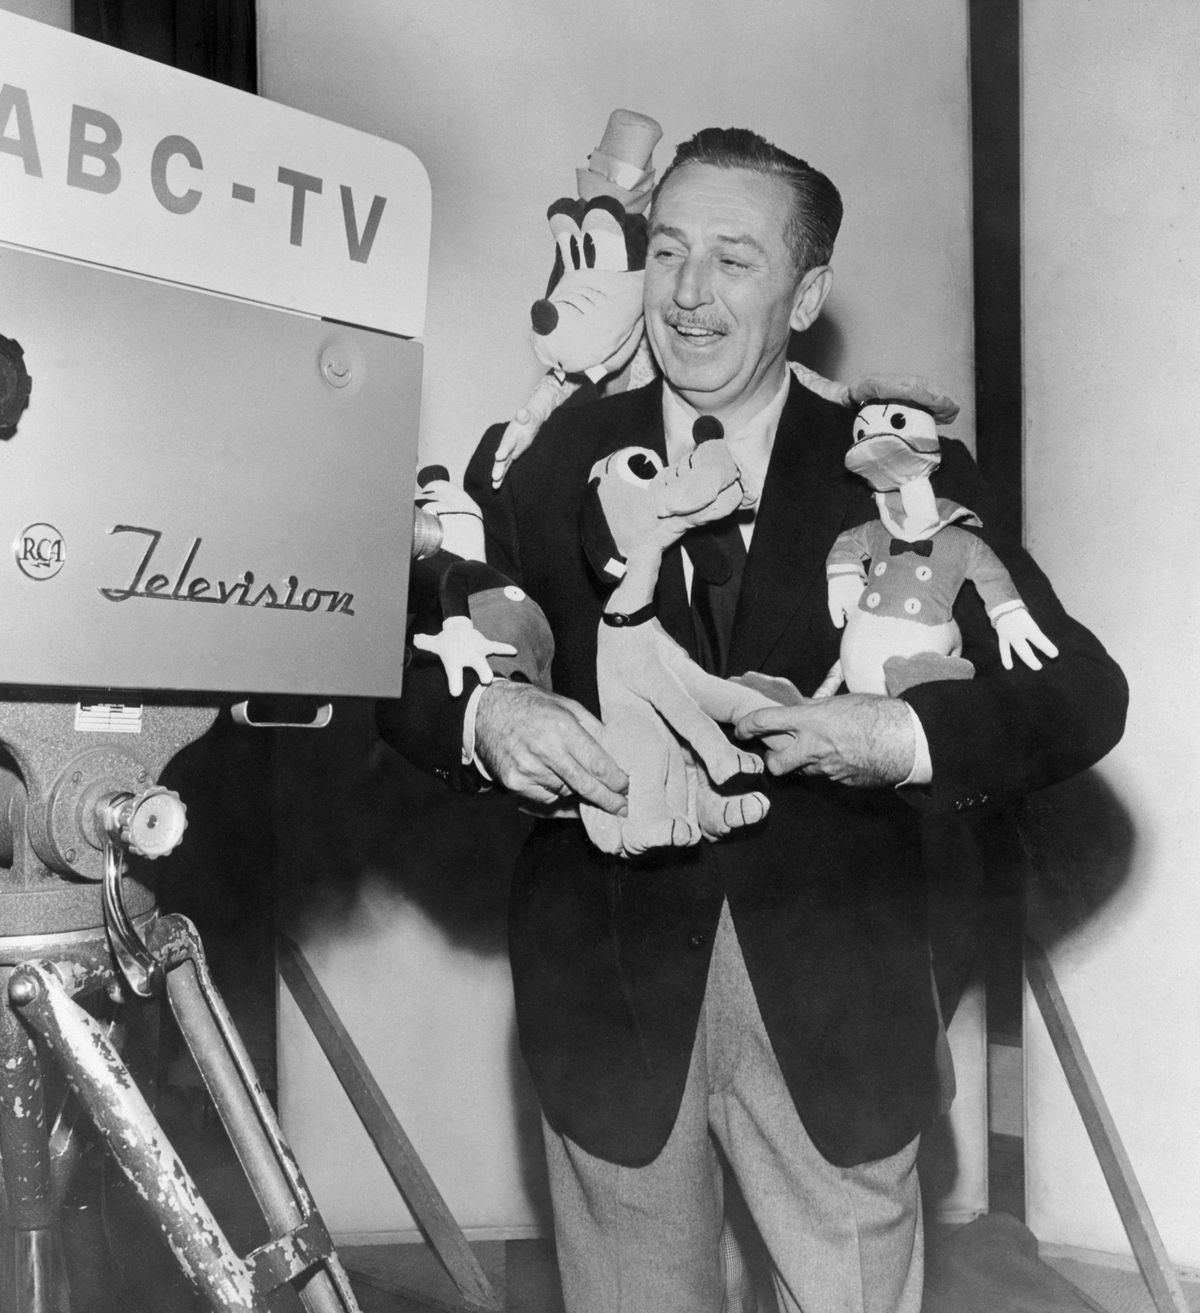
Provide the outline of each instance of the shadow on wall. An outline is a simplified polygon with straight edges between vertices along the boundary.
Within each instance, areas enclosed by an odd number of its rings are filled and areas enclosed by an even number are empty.
[[[505,952],[505,916],[510,874],[529,824],[510,799],[496,794],[466,795],[449,790],[442,782],[415,769],[379,739],[375,729],[373,702],[337,701],[331,726],[319,731],[276,730],[272,772],[277,822],[278,918],[281,927],[296,929],[319,917],[327,926],[352,914],[359,883],[366,874],[429,916],[453,946],[486,954]]]
[[[1029,934],[1047,950],[1095,918],[1132,876],[1137,827],[1126,807],[1098,773],[1089,771],[1026,799],[1020,811],[1019,829],[1026,862],[1025,883],[1026,922]]]
[[[1135,831],[1128,810],[1096,771],[1088,771],[1057,786],[1040,791],[1003,810],[973,818],[968,830],[926,816],[922,839],[933,870],[947,875],[929,884],[929,922],[940,1001],[947,1023],[970,982],[981,974],[987,983],[989,1024],[1002,1033],[1019,1034],[1021,1006],[1021,937],[1028,932],[1047,950],[1097,916],[1131,876]],[[963,872],[975,872],[973,879],[962,879]]]
[[[299,936],[310,925],[330,934],[359,914],[364,879],[383,885],[390,896],[419,906],[455,947],[491,956],[506,953],[506,908],[510,873],[530,822],[500,795],[463,796],[416,770],[377,738],[372,701],[337,700],[331,725],[322,730],[256,729],[234,724],[224,708],[209,733],[183,750],[164,771],[162,783],[178,791],[189,809],[185,840],[170,857],[154,864],[134,859],[130,866],[155,888],[161,910],[188,915],[199,930],[216,984],[259,1061],[273,1066],[274,935],[277,929]]]

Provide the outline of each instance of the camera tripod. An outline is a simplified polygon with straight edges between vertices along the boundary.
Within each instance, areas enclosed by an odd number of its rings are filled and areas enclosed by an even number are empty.
[[[276,1288],[291,1283],[309,1313],[359,1313],[350,1283],[225,1006],[213,984],[195,927],[182,915],[159,915],[151,892],[125,873],[126,854],[159,857],[178,845],[186,824],[184,804],[156,782],[170,758],[209,729],[217,714],[214,707],[180,705],[130,706],[67,700],[0,702],[0,742],[9,758],[0,762],[0,1188],[0,1307],[7,1313],[73,1313],[63,1254],[60,1208],[80,1149],[73,1109],[85,1111],[107,1150],[164,1233],[179,1267],[217,1313],[254,1313]],[[245,1256],[236,1253],[119,1054],[123,1006],[165,993],[255,1196],[272,1238]],[[60,1108],[49,1106],[59,1085],[64,1087]]]

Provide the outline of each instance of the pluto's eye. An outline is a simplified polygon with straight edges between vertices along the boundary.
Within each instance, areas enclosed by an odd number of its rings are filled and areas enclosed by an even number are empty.
[[[630,484],[641,484],[652,480],[662,471],[662,463],[654,452],[648,449],[631,448],[618,453],[611,461],[610,467],[618,477]]]
[[[903,430],[906,425],[906,415],[901,411],[896,411],[891,417],[891,424],[894,429],[899,430]]]

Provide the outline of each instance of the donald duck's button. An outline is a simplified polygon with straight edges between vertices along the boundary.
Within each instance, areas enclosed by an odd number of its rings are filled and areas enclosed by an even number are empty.
[[[883,561],[878,561],[873,568],[873,573],[877,576],[881,576],[887,571],[887,563]]]
[[[922,604],[919,599],[910,597],[903,604],[905,612],[910,615],[916,615],[922,608]]]
[[[865,602],[866,606],[873,609],[879,606],[881,601],[881,595],[877,592],[872,592],[866,597]]]
[[[932,578],[933,571],[928,565],[921,565],[916,568],[915,572],[915,576],[918,581],[925,582]]]

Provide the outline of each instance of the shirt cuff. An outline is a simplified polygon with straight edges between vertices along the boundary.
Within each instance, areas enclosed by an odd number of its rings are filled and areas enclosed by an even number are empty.
[[[476,720],[478,705],[484,686],[478,683],[469,696],[464,713],[462,737],[462,764],[466,766],[473,765],[485,780],[491,781],[492,777],[476,754],[475,747]]]
[[[929,785],[932,779],[932,767],[928,740],[918,715],[910,704],[906,703],[910,716],[914,734],[914,763],[908,776],[898,787]]]

